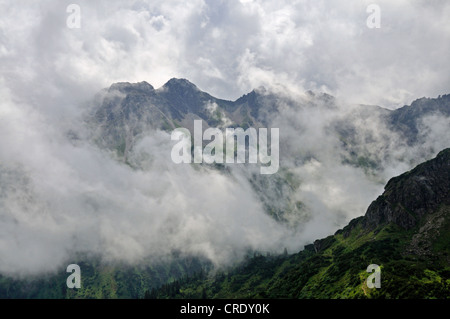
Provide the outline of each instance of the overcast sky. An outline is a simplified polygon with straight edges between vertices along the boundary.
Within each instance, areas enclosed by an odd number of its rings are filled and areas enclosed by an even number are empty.
[[[324,91],[357,103],[376,104],[391,108],[402,106],[419,97],[435,97],[449,92],[450,72],[448,54],[450,50],[450,1],[379,1],[343,0],[325,1],[309,0],[287,1],[205,1],[201,0],[185,1],[109,1],[0,0],[0,85],[7,86],[18,99],[56,99],[60,96],[86,97],[94,91],[118,81],[136,82],[145,80],[157,88],[173,77],[187,78],[212,95],[233,100],[261,85],[296,90],[310,89]],[[366,8],[373,3],[378,4],[381,11],[380,28],[368,28],[366,21],[371,14]],[[71,28],[72,11],[67,12],[67,8],[72,2],[80,7],[80,28]]]

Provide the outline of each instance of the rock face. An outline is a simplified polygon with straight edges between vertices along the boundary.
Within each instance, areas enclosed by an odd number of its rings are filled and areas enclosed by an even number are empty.
[[[410,106],[406,105],[385,115],[386,120],[392,129],[401,132],[408,142],[410,144],[417,142],[420,131],[418,124],[423,117],[431,115],[438,115],[446,117],[450,116],[450,110],[449,106],[450,102],[450,94],[446,94],[438,97],[439,98],[421,98],[412,102]]]
[[[394,223],[405,229],[410,229],[417,225],[420,220],[428,214],[437,210],[440,205],[446,205],[450,204],[450,149],[445,149],[438,154],[435,158],[416,167],[412,170],[392,179],[387,183],[384,193],[380,196],[370,205],[362,222],[365,228],[373,229],[377,227],[381,224],[390,223]]]
[[[310,110],[319,109],[325,113],[338,107],[338,103],[332,96],[322,93],[306,92],[304,98],[292,97],[261,88],[256,89],[234,101],[220,99],[200,90],[196,85],[185,79],[172,78],[160,88],[156,89],[150,84],[146,82],[133,83],[123,82],[113,84],[102,92],[88,121],[93,127],[97,127],[96,134],[97,140],[101,140],[100,144],[111,149],[120,148],[126,157],[127,152],[139,135],[153,129],[172,130],[178,126],[188,127],[194,118],[204,120],[206,126],[223,127],[268,127],[279,112],[281,107],[289,106],[294,110],[306,109]],[[343,118],[337,118],[330,124],[331,134],[336,134],[350,153],[361,153],[359,149],[358,128],[354,123],[363,121],[367,125],[378,121],[394,132],[398,133],[410,145],[421,139],[424,132],[419,125],[425,117],[434,115],[450,118],[450,94],[433,98],[422,98],[415,101],[410,105],[392,111],[376,106],[361,105]],[[373,136],[364,136],[364,142],[370,141]],[[377,164],[368,162],[372,167]],[[385,136],[389,137],[390,131]]]
[[[450,206],[444,206],[435,213],[426,216],[421,226],[418,231],[414,234],[409,245],[405,251],[407,254],[411,254],[423,256],[442,255],[442,252],[438,251],[437,254],[433,249],[433,244],[448,231],[444,228],[448,221],[450,214]],[[447,256],[447,263],[450,264],[450,257]],[[448,242],[444,238],[444,240],[448,246]]]

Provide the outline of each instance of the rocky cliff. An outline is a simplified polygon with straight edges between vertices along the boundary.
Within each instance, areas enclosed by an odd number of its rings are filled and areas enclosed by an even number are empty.
[[[394,223],[405,229],[410,229],[417,225],[424,216],[434,211],[442,204],[450,204],[450,148],[440,152],[435,159],[426,162],[416,167],[412,170],[392,179],[387,183],[384,193],[380,196],[370,205],[362,222],[365,227],[373,229],[384,223]]]

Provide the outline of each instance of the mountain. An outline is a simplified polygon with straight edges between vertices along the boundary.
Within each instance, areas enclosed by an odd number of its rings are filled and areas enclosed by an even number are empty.
[[[327,110],[337,109],[337,102],[334,97],[325,93],[316,93],[309,91],[300,97],[271,92],[263,87],[253,90],[234,101],[220,99],[200,90],[196,85],[185,79],[172,78],[157,90],[147,82],[132,83],[122,82],[113,84],[99,93],[97,100],[88,121],[108,127],[115,125],[117,130],[127,126],[134,137],[146,129],[172,129],[187,121],[193,118],[202,119],[210,126],[220,126],[222,116],[230,120],[230,126],[245,126],[251,124],[255,126],[270,126],[272,118],[279,113],[281,106],[287,105],[298,110],[320,108]],[[357,105],[355,109],[351,109],[352,120],[358,118],[364,119],[380,117],[387,127],[402,133],[412,143],[416,141],[420,132],[419,123],[425,116],[435,115],[450,117],[450,94],[432,98],[421,98],[414,101],[410,104],[394,110],[386,109],[378,106],[364,105]],[[337,133],[346,135],[345,128]],[[339,125],[345,124],[340,120]]]
[[[408,169],[435,155],[438,150],[449,146],[444,136],[437,145],[434,131],[428,128],[433,122],[423,125],[423,121],[430,116],[440,116],[448,121],[441,126],[450,126],[450,94],[434,99],[421,99],[394,111],[377,106],[361,105],[343,105],[331,95],[309,91],[300,96],[293,96],[260,88],[253,90],[234,101],[220,99],[200,90],[196,85],[185,79],[172,78],[158,90],[146,82],[134,83],[116,83],[101,92],[86,118],[92,140],[99,146],[114,153],[118,159],[136,168],[141,166],[139,161],[129,161],[137,143],[156,130],[162,130],[169,133],[177,127],[185,127],[192,132],[194,119],[203,119],[203,128],[250,127],[281,127],[280,134],[281,144],[280,170],[275,174],[268,176],[259,176],[246,166],[239,174],[245,175],[264,205],[266,212],[279,221],[296,227],[310,217],[310,206],[296,195],[304,182],[297,172],[311,161],[327,162],[331,156],[334,165],[355,167],[382,186],[392,174],[383,170],[403,163]],[[408,151],[415,147],[421,148],[413,153]],[[228,165],[217,165],[221,168]]]
[[[412,102],[410,106],[406,105],[391,112],[386,118],[387,122],[389,123],[390,127],[402,133],[407,139],[409,144],[417,143],[420,133],[419,120],[427,116],[435,115],[443,117],[450,117],[450,94],[440,96],[437,98],[421,98]]]
[[[65,287],[66,274],[63,270],[59,275],[47,275],[38,279],[13,279],[0,276],[0,298],[7,298],[317,298],[449,298],[450,288],[450,148],[442,151],[434,158],[419,165],[411,170],[391,179],[386,185],[383,194],[371,203],[364,216],[356,218],[330,236],[316,240],[296,254],[264,255],[256,253],[234,268],[210,272],[213,268],[205,268],[205,263],[195,259],[180,259],[169,264],[136,267],[102,264],[94,259],[79,262],[83,270],[83,289],[71,290]],[[381,287],[369,289],[366,281],[369,275],[366,270],[370,264],[379,265],[381,270]]]
[[[444,149],[433,159],[419,165],[410,171],[391,179],[386,185],[384,193],[371,203],[364,216],[352,220],[347,226],[328,237],[315,241],[297,254],[278,256],[265,256],[257,255],[248,259],[244,265],[226,273],[220,273],[213,277],[176,282],[177,290],[167,287],[147,293],[148,298],[198,298],[202,296],[209,298],[449,298],[450,288],[450,149]],[[369,289],[366,281],[369,275],[366,270],[371,263],[381,267],[381,287]]]
[[[120,158],[126,160],[128,155],[136,141],[143,134],[151,130],[159,129],[169,131],[181,126],[191,128],[193,127],[192,119],[202,119],[210,125],[217,125],[221,115],[220,110],[214,114],[212,106],[220,105],[220,109],[229,109],[231,102],[215,98],[207,93],[201,91],[192,83],[184,79],[172,79],[156,91],[148,82],[132,83],[116,83],[99,93],[98,102],[87,117],[86,121],[90,124],[93,132],[92,138],[101,146],[117,151]]]
[[[0,275],[0,298],[142,298],[147,290],[147,296],[172,297],[222,297],[238,296],[261,297],[361,297],[360,284],[368,274],[364,271],[369,262],[380,263],[383,273],[388,268],[417,270],[417,285],[423,285],[425,274],[432,276],[431,282],[445,283],[448,277],[444,265],[447,241],[443,232],[448,226],[445,212],[437,213],[448,188],[445,183],[446,174],[426,164],[421,172],[388,181],[391,177],[435,156],[439,150],[450,147],[450,95],[420,99],[398,110],[389,110],[375,105],[348,105],[325,93],[309,92],[296,96],[259,87],[233,101],[216,98],[185,79],[171,79],[159,89],[146,82],[132,83],[115,83],[101,91],[89,105],[78,132],[73,128],[66,135],[76,150],[97,155],[124,178],[123,186],[112,188],[108,201],[132,188],[140,173],[158,176],[153,170],[163,170],[162,177],[154,180],[153,191],[146,192],[147,181],[138,190],[137,198],[149,203],[158,203],[156,208],[149,204],[147,209],[158,211],[152,218],[166,220],[159,236],[170,239],[184,225],[177,225],[177,219],[165,216],[163,202],[171,198],[158,184],[166,177],[178,181],[179,168],[167,162],[165,147],[170,144],[170,132],[177,127],[192,129],[194,119],[203,119],[203,127],[280,128],[280,170],[273,175],[261,175],[253,165],[187,165],[185,178],[218,176],[229,185],[243,186],[245,199],[257,204],[257,223],[266,214],[275,220],[286,238],[299,234],[303,241],[285,241],[286,245],[294,244],[296,250],[306,242],[349,224],[334,235],[315,242],[298,254],[280,256],[282,245],[270,256],[263,256],[255,249],[248,250],[245,241],[238,247],[252,256],[242,265],[222,273],[203,255],[179,257],[169,244],[163,250],[165,255],[159,264],[148,254],[135,265],[105,264],[89,255],[79,256],[74,260],[82,266],[85,289],[74,291],[65,289],[66,269],[36,278],[11,278]],[[45,197],[36,196],[27,167],[12,167],[0,162],[0,210],[10,214],[13,226],[15,210],[36,211],[52,202]],[[93,183],[81,184],[79,197],[64,195],[80,205],[82,211],[102,214],[111,208],[101,195],[103,187],[111,181],[94,175]],[[197,202],[206,197],[190,195],[196,205],[183,207],[183,214],[198,214],[202,219],[212,220],[207,206]],[[118,216],[133,223],[133,197],[117,199]],[[371,206],[365,217],[348,221],[362,213],[372,198],[379,194],[387,182],[386,191]],[[88,175],[71,162],[75,177],[82,181]],[[404,285],[404,291],[389,290],[391,296],[410,297]],[[406,285],[411,281],[402,273],[397,279]],[[219,272],[219,276],[209,277],[211,268]],[[213,245],[211,238],[205,237],[204,244]],[[377,291],[367,291],[368,296],[377,296]],[[425,290],[437,296],[436,292],[426,286]],[[269,236],[258,240],[267,243]],[[440,262],[430,266],[430,260]],[[431,185],[442,185],[436,190]],[[240,258],[229,263],[241,262]]]

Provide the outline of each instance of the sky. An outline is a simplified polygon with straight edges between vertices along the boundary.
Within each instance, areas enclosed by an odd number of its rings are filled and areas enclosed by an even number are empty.
[[[80,130],[79,119],[96,93],[115,82],[147,82],[158,88],[173,77],[189,79],[201,89],[219,98],[234,100],[260,86],[295,94],[309,90],[327,92],[346,102],[378,105],[394,109],[423,96],[432,97],[449,93],[450,5],[447,1],[377,1],[380,11],[380,29],[367,26],[369,1],[110,1],[0,0],[0,204],[0,273],[15,275],[54,271],[80,251],[97,253],[107,260],[141,261],[149,256],[162,257],[175,250],[204,255],[218,265],[243,256],[245,249],[294,251],[313,240],[327,235],[349,219],[363,214],[366,207],[382,191],[383,183],[368,180],[361,171],[336,164],[338,139],[326,134],[327,125],[336,117],[352,114],[340,108],[326,115],[314,110],[301,113],[289,108],[272,121],[284,129],[284,152],[315,153],[318,161],[311,160],[298,167],[291,163],[286,164],[304,181],[296,198],[310,205],[312,220],[303,233],[291,233],[267,215],[245,176],[238,171],[227,177],[218,172],[170,165],[170,135],[159,131],[153,132],[137,143],[133,157],[152,158],[145,171],[136,171],[119,163],[86,141],[70,142],[65,135],[68,129]],[[437,150],[450,141],[449,120],[431,116],[423,124],[430,132],[428,142]],[[373,138],[372,154],[380,154],[386,146],[385,128],[373,123],[354,123]],[[401,148],[397,136],[389,135],[389,149],[400,157],[414,158],[417,153]],[[402,162],[386,163],[381,179],[386,179],[408,168]],[[296,127],[303,127],[300,144],[288,144],[298,138]]]
[[[313,1],[309,0],[287,1],[202,1],[56,1],[0,0],[2,16],[0,23],[0,72],[3,84],[9,87],[21,98],[31,95],[44,95],[51,99],[71,92],[75,97],[82,96],[118,81],[137,82],[145,80],[157,88],[173,77],[186,78],[214,96],[234,100],[258,86],[287,89],[296,91],[309,90],[324,91],[354,103],[375,104],[388,108],[400,107],[424,96],[433,97],[448,93],[450,79],[448,55],[450,43],[450,27],[447,22],[450,11],[449,1]],[[367,12],[369,5],[375,4],[380,8],[380,28],[369,28],[367,22],[373,12]],[[79,25],[74,24],[71,3],[79,7]]]

